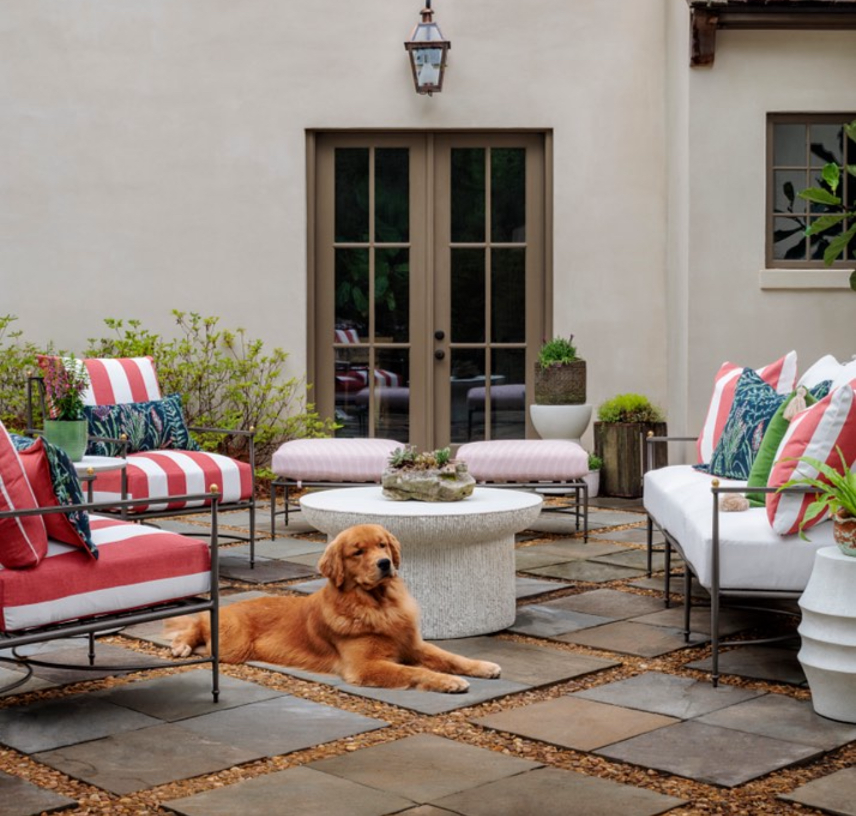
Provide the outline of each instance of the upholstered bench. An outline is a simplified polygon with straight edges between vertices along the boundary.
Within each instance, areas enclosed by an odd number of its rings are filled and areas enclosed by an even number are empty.
[[[470,474],[480,483],[498,487],[502,486],[534,489],[545,492],[574,493],[575,502],[572,508],[579,531],[581,524],[586,541],[588,533],[588,487],[583,478],[588,472],[588,454],[578,443],[568,440],[525,440],[496,440],[472,442],[462,445],[456,453],[456,458],[467,463]],[[568,512],[567,508],[545,508],[545,510],[554,509],[560,512]]]
[[[509,384],[493,385],[490,389],[491,401],[490,406],[493,414],[499,411],[525,411],[525,384]],[[474,414],[480,413],[484,415],[486,394],[486,388],[482,386],[470,388],[467,393],[468,429],[468,438],[472,437],[473,420]]]
[[[329,439],[323,438],[294,440],[283,443],[273,455],[271,467],[278,478],[271,482],[271,534],[275,533],[276,515],[284,515],[287,526],[290,511],[300,508],[289,499],[292,488],[301,489],[305,487],[341,487],[357,484],[380,483],[382,473],[393,451],[405,444],[394,440],[378,438]],[[276,496],[279,488],[284,488],[285,501],[284,510],[276,510]]]

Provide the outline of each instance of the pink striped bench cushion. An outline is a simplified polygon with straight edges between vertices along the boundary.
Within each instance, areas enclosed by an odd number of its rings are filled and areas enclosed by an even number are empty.
[[[374,438],[370,439],[305,439],[286,442],[273,454],[272,469],[278,476],[295,481],[365,482],[380,482],[382,473],[392,452],[397,448],[403,447],[403,443],[387,439]]]
[[[528,482],[547,481],[558,482],[579,479],[588,472],[588,454],[578,443],[567,440],[496,440],[473,442],[462,445],[457,451],[456,458],[465,461],[472,476],[479,482]]]
[[[49,540],[47,556],[36,568],[25,570],[0,569],[0,631],[9,632],[102,614],[133,609],[196,595],[210,590],[210,556],[207,542],[140,524],[91,515],[92,537],[100,553],[97,562],[78,548]]]
[[[250,499],[252,492],[252,470],[248,464],[220,454],[198,451],[164,450],[130,454],[127,459],[127,499],[155,498],[207,492],[212,484],[217,484],[222,494],[221,504]],[[97,503],[121,500],[121,470],[99,473],[93,484],[93,498]],[[208,503],[201,500],[196,502],[155,502],[129,509],[129,513],[180,509],[186,507],[203,506]]]

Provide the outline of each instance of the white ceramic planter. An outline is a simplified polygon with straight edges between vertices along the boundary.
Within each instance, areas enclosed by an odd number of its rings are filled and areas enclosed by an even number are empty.
[[[600,478],[600,470],[594,470],[596,471],[591,471],[583,476],[583,480],[588,486],[588,497],[589,499],[597,497],[599,492]]]
[[[542,439],[565,439],[578,442],[587,429],[591,419],[592,409],[592,404],[574,405],[545,405],[531,404],[529,407],[531,420],[536,431]]]
[[[803,642],[798,657],[808,680],[814,709],[820,715],[843,722],[856,723],[856,591],[856,558],[845,555],[835,547],[827,547],[817,550],[813,570],[805,590],[799,601],[802,612],[802,620],[798,629]]]

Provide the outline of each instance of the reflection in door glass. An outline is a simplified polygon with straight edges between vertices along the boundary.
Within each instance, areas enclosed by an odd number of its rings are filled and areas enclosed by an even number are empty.
[[[355,329],[361,338],[368,334],[369,320],[369,249],[356,249],[336,248],[335,253],[335,290],[336,294],[335,315],[335,326],[337,330]]]
[[[525,150],[521,148],[492,148],[491,153],[491,241],[498,243],[520,243],[525,241]]]
[[[407,342],[409,333],[409,305],[410,279],[409,250],[405,248],[382,248],[375,250],[375,340],[382,342]]]
[[[377,148],[375,152],[375,242],[402,243],[409,241],[409,151],[405,148]]]
[[[451,249],[451,341],[456,342],[485,342],[485,315],[486,289],[485,259],[486,253],[484,249]]]
[[[525,284],[525,249],[493,249],[491,254],[492,274],[491,297],[491,341],[499,343],[525,342],[526,289]]]
[[[456,242],[484,242],[485,236],[485,148],[452,148],[451,153],[451,241]]]
[[[491,354],[492,370],[492,381],[497,381],[491,387],[489,396],[490,439],[521,439],[525,437],[526,408],[526,384],[525,349],[519,349],[494,349]]]
[[[374,391],[374,423],[375,435],[382,438],[392,439],[407,443],[409,439],[410,424],[409,353],[406,349],[378,349],[376,353],[376,361]]]
[[[484,410],[485,388],[485,353],[483,349],[453,349],[451,355],[451,434],[450,439],[453,445],[473,440],[485,439],[483,422],[479,427],[479,412]]]
[[[335,148],[335,241],[340,242],[366,242],[369,236],[369,148]]]

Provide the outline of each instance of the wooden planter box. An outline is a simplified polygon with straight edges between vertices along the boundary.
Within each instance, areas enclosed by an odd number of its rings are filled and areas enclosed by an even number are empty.
[[[607,496],[634,498],[641,497],[643,492],[643,472],[650,467],[661,467],[668,464],[667,445],[656,445],[653,462],[650,466],[646,464],[647,451],[646,437],[651,430],[656,436],[664,436],[668,433],[666,422],[652,423],[612,423],[594,422],[595,453],[603,459],[603,466],[601,471],[600,494]]]

